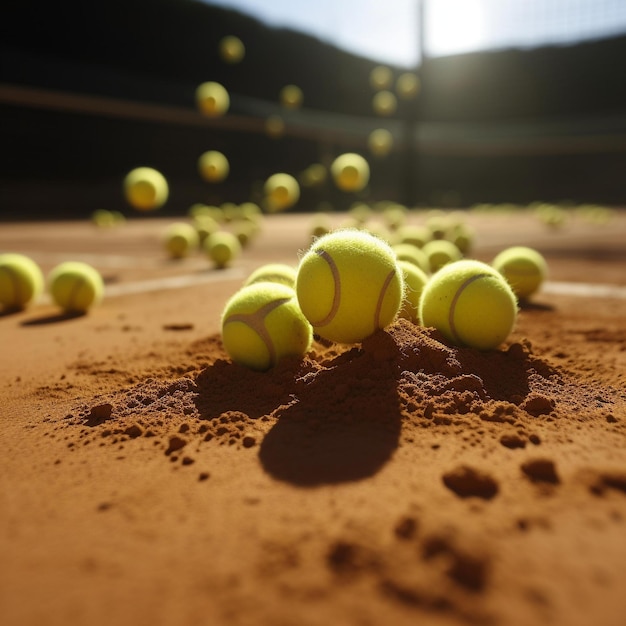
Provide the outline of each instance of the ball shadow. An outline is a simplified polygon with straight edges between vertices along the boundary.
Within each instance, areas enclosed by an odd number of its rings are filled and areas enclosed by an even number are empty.
[[[397,388],[398,371],[390,361],[376,362],[375,357],[364,350],[354,352],[352,360],[346,360],[344,355],[338,357],[336,364],[331,363],[328,369],[318,372],[312,381],[301,384],[296,401],[278,411],[278,420],[262,441],[259,451],[259,459],[265,471],[276,479],[306,487],[360,480],[374,475],[389,461],[398,445],[401,427],[401,413]],[[391,349],[398,350],[391,338],[387,336]]]
[[[50,324],[68,321],[85,316],[86,312],[61,312],[32,319],[21,322],[21,326],[34,326]]]

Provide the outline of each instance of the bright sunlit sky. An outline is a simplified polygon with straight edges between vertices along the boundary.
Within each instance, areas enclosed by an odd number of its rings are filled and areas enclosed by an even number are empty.
[[[547,44],[559,44],[626,33],[626,0],[422,0],[424,6],[425,28],[424,50],[428,56],[442,56],[479,50],[513,47],[534,47]],[[418,18],[418,0],[202,0],[208,3],[232,8],[251,15],[272,26],[286,27],[305,32],[354,53],[385,63],[409,67],[419,63]]]

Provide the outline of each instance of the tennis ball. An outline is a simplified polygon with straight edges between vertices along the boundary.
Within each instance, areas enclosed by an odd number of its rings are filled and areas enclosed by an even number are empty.
[[[298,86],[290,84],[282,88],[279,95],[280,102],[286,109],[298,109],[302,105],[303,99],[303,95],[302,91]]]
[[[440,269],[429,281],[424,288],[419,305],[419,317],[423,326],[438,328],[445,338],[455,344],[485,350],[496,348],[507,338],[513,329],[517,314],[517,303],[515,295],[506,281],[494,268],[482,262],[473,260],[461,260],[449,264]]]
[[[428,275],[413,263],[406,261],[399,260],[398,265],[402,271],[405,287],[405,292],[402,306],[399,312],[399,316],[419,324],[419,304],[422,292],[429,279]]]
[[[219,83],[212,81],[207,81],[198,86],[195,93],[197,105],[201,113],[209,117],[219,117],[223,115],[228,111],[230,104],[230,98],[226,89]]]
[[[296,279],[296,290],[300,307],[318,335],[326,339],[342,343],[357,343],[393,322],[399,310],[403,295],[403,276],[397,265],[395,254],[389,245],[371,234],[352,229],[331,232],[315,241],[300,261]]]
[[[199,158],[198,163],[198,169],[200,174],[204,180],[214,183],[223,181],[228,176],[230,167],[227,158],[219,151],[212,150],[203,153]]]
[[[323,164],[315,163],[309,166],[300,174],[299,178],[302,185],[306,187],[316,187],[321,185],[327,180],[327,171]]]
[[[138,167],[129,172],[124,179],[123,184],[124,194],[128,203],[136,209],[145,211],[157,209],[164,205],[168,198],[169,193],[169,189],[167,181],[163,175],[158,171],[149,167]]]
[[[425,244],[422,249],[428,260],[431,272],[434,273],[441,269],[444,265],[462,259],[462,254],[456,245],[449,241],[436,239]]]
[[[492,266],[503,275],[519,299],[526,299],[539,290],[547,275],[547,263],[544,257],[536,250],[523,246],[516,246],[504,250],[498,254],[492,262]]]
[[[102,277],[96,269],[86,263],[69,261],[62,263],[51,270],[48,278],[49,290],[54,302],[66,311],[84,313],[97,304],[102,300],[104,289]]]
[[[6,310],[10,311],[24,309],[36,300],[43,290],[44,278],[41,270],[35,262],[25,255],[14,253],[0,254],[0,304]]]
[[[182,222],[178,222],[170,225],[165,232],[163,239],[163,243],[166,250],[171,258],[178,259],[185,257],[193,250],[197,249],[199,245],[199,235],[197,230],[192,225]]]
[[[206,238],[204,245],[205,251],[214,264],[216,268],[221,269],[229,265],[241,252],[241,245],[238,238],[232,233],[225,231],[219,231],[213,233]]]
[[[381,116],[391,116],[397,111],[397,100],[395,95],[391,92],[387,90],[376,92],[372,100],[372,106],[375,113]]]
[[[360,191],[367,185],[370,175],[370,170],[368,162],[360,155],[355,153],[345,153],[338,156],[331,165],[331,174],[337,187],[342,190],[349,192]]]
[[[244,284],[245,286],[261,282],[267,282],[283,284],[294,289],[296,278],[296,269],[289,265],[278,263],[270,263],[257,268],[246,280]]]
[[[425,244],[432,240],[432,234],[429,228],[425,226],[413,225],[402,225],[397,229],[396,240],[399,243],[406,243],[411,244],[422,249]]]
[[[391,152],[393,145],[393,136],[387,129],[379,128],[371,132],[368,137],[368,145],[370,152],[376,156],[383,157]]]
[[[400,243],[392,246],[398,260],[408,262],[414,265],[425,273],[429,274],[431,273],[429,260],[423,250],[411,244],[405,243]]]
[[[221,38],[219,45],[219,52],[222,59],[227,63],[234,64],[241,62],[245,55],[245,47],[242,41],[237,37],[232,35]]]
[[[285,131],[285,123],[283,119],[278,115],[270,115],[265,121],[265,130],[267,135],[271,138],[276,139],[282,137]]]
[[[95,226],[99,228],[110,228],[116,225],[116,219],[112,212],[106,209],[96,209],[91,215],[91,219]]]
[[[223,345],[233,361],[259,371],[264,371],[276,365],[278,361],[287,356],[304,356],[311,346],[312,338],[312,328],[299,309],[294,290],[286,285],[266,282],[260,282],[244,287],[229,299],[222,314],[221,324]]]
[[[407,100],[414,98],[419,92],[421,86],[420,79],[414,74],[409,72],[405,72],[398,77],[396,83],[396,91],[400,98]]]
[[[458,224],[453,228],[450,239],[457,247],[464,256],[468,255],[473,245],[475,237],[474,230],[469,226],[465,224]]]
[[[196,231],[198,238],[198,243],[199,247],[203,247],[205,241],[210,235],[218,231],[220,227],[218,222],[213,218],[207,215],[196,217],[193,221],[193,225]]]
[[[392,85],[393,75],[391,70],[389,67],[378,65],[371,70],[370,75],[370,84],[373,89],[378,90],[388,89]]]
[[[317,238],[329,233],[333,228],[331,219],[327,214],[322,212],[315,215],[312,218],[310,231],[312,237]]]
[[[296,204],[300,196],[300,188],[295,178],[289,174],[283,173],[276,173],[267,179],[264,186],[264,192],[268,210],[274,212],[285,210]]]

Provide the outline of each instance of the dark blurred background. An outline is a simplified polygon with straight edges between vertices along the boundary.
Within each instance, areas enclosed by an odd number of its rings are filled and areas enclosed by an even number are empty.
[[[623,64],[626,54],[626,35],[613,33],[603,38],[541,47],[511,48],[434,57],[424,48],[424,4],[415,0],[415,9],[407,19],[413,20],[419,58],[404,67],[356,54],[310,35],[271,26],[238,11],[195,0],[66,0],[62,3],[27,0],[5,0],[0,21],[0,219],[48,219],[84,216],[101,207],[131,214],[120,188],[124,175],[135,166],[148,165],[160,170],[170,181],[171,197],[159,215],[183,214],[195,202],[214,204],[258,200],[261,183],[274,172],[285,171],[296,176],[313,163],[329,164],[339,153],[356,150],[368,158],[372,168],[371,185],[358,196],[339,193],[330,183],[304,190],[296,210],[314,210],[325,200],[341,210],[355,200],[391,200],[411,205],[467,206],[480,202],[589,202],[626,205],[626,87]],[[371,70],[382,62],[392,69],[394,77],[413,70],[422,82],[416,99],[401,101],[393,117],[377,117],[372,110]],[[197,85],[210,79],[224,84],[231,96],[231,108],[225,117],[211,120],[197,112],[194,96]],[[228,180],[211,186],[198,176],[197,158],[208,149],[222,150],[232,164]],[[382,126],[394,135],[394,150],[385,159],[368,154],[368,133]],[[243,62],[227,65],[218,54],[219,40],[226,35],[237,35],[247,47]],[[303,109],[285,112],[277,99],[280,89],[291,82],[304,92]],[[269,137],[264,127],[268,115],[281,114],[287,126],[281,138]],[[605,1],[603,10],[624,11],[623,4]]]

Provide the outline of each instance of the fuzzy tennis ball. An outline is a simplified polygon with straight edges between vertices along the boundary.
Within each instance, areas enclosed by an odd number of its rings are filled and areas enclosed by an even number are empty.
[[[279,95],[280,102],[286,109],[298,109],[302,105],[303,99],[303,94],[301,89],[297,85],[290,84],[282,88]]]
[[[341,343],[357,343],[393,322],[399,310],[403,296],[403,276],[397,265],[395,254],[388,244],[366,232],[352,229],[332,232],[316,240],[300,261],[296,281],[296,290],[301,309],[317,334],[326,339]]]
[[[379,157],[384,157],[391,152],[393,145],[393,135],[387,129],[379,128],[371,132],[368,137],[368,145],[370,152]]]
[[[504,276],[517,296],[521,299],[526,299],[539,290],[547,275],[547,263],[544,257],[536,250],[523,246],[516,246],[504,250],[496,256],[492,263],[493,267]]]
[[[423,272],[429,274],[431,272],[429,259],[422,249],[408,243],[399,243],[392,246],[398,260],[408,262],[416,266]]]
[[[50,294],[56,304],[66,311],[84,313],[97,304],[102,300],[104,289],[102,277],[96,269],[86,263],[69,261],[62,263],[51,270],[48,280]]]
[[[406,225],[406,224],[399,227],[396,234],[396,239],[398,243],[406,243],[411,244],[422,249],[425,244],[432,240],[432,234],[429,228],[425,226],[415,225]]]
[[[212,183],[220,182],[227,178],[230,168],[228,160],[223,153],[213,150],[204,152],[199,158],[198,163],[198,170],[203,179]]]
[[[440,240],[436,239],[425,244],[422,249],[428,260],[431,272],[434,273],[441,269],[444,265],[461,259],[462,255],[459,249],[452,242],[445,240]]]
[[[294,288],[296,279],[296,269],[290,265],[278,263],[270,263],[257,268],[246,280],[244,285],[249,285],[261,282],[269,282],[282,284]]]
[[[345,153],[338,156],[331,165],[331,174],[337,187],[342,190],[349,192],[360,191],[367,185],[370,175],[370,170],[368,162],[361,155],[354,153]]]
[[[164,246],[170,257],[175,259],[179,259],[185,257],[192,251],[197,249],[199,245],[199,235],[197,230],[192,225],[181,222],[177,222],[170,225],[165,232],[163,240]]]
[[[14,253],[0,254],[0,305],[6,310],[20,310],[25,308],[35,301],[43,291],[44,279],[41,269],[34,261],[25,255]]]
[[[287,209],[296,204],[300,197],[300,188],[295,178],[289,174],[283,173],[276,173],[267,179],[264,186],[264,191],[268,210],[275,212]]]
[[[404,318],[410,320],[415,323],[419,323],[419,304],[422,292],[429,279],[428,275],[418,267],[411,262],[399,260],[398,265],[403,273],[405,288],[405,293],[403,303],[399,315]]]
[[[278,361],[287,356],[301,357],[310,349],[312,338],[312,328],[299,308],[294,290],[286,285],[266,282],[260,282],[244,287],[230,298],[223,311],[221,324],[223,345],[233,361],[259,371],[264,371],[276,365]]]
[[[419,309],[419,317],[423,326],[437,328],[449,342],[462,346],[467,346],[485,350],[496,348],[507,338],[513,329],[517,314],[517,303],[515,295],[505,279],[492,267],[479,261],[471,260],[462,260],[445,265],[427,283],[422,293]]]
[[[155,169],[148,167],[138,167],[129,172],[124,179],[123,184],[124,194],[128,203],[136,209],[145,211],[157,209],[164,205],[168,198],[169,193],[169,189],[167,181],[163,175]]]
[[[238,238],[233,233],[226,231],[218,231],[208,236],[204,243],[204,248],[207,254],[217,268],[221,269],[229,265],[234,259],[238,257],[241,252],[241,245]]]
[[[227,90],[219,83],[212,81],[208,81],[199,85],[196,90],[196,103],[201,113],[209,117],[218,117],[223,115],[228,111],[230,104],[230,98]]]
[[[397,98],[393,93],[387,90],[376,92],[372,100],[372,106],[375,113],[381,116],[391,116],[397,111]]]
[[[238,37],[230,35],[222,38],[219,44],[219,52],[222,59],[227,63],[234,64],[241,62],[245,55],[245,47],[242,41]]]

